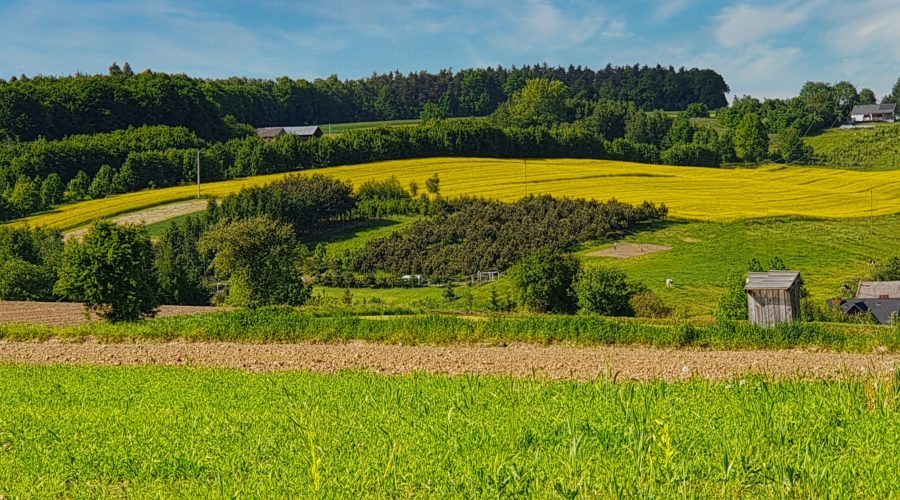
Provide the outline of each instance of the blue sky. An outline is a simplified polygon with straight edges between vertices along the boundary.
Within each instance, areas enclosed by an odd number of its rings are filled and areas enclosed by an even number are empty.
[[[21,1],[0,0],[0,78],[20,74],[60,74],[105,72],[111,61],[129,61],[135,70],[149,68],[204,77],[243,76],[273,78],[284,75],[310,79],[336,74],[347,79],[398,69],[402,72],[503,64],[507,66],[541,62],[602,67],[609,63],[710,67],[722,73],[734,93],[776,98],[795,95],[805,80],[834,81],[846,79],[883,95],[900,75],[900,0],[802,0],[789,1],[667,0],[588,1],[580,0],[345,0],[315,1],[256,0],[251,2],[170,0],[43,0]]]

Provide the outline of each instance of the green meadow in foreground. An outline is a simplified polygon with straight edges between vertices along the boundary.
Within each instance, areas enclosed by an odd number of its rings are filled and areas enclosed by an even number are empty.
[[[107,342],[141,339],[163,340],[258,342],[339,342],[349,340],[411,344],[485,343],[499,345],[510,342],[549,343],[568,343],[578,345],[650,345],[662,347],[705,347],[728,349],[818,347],[841,351],[870,352],[875,349],[900,350],[900,328],[883,326],[798,322],[767,329],[741,322],[642,320],[593,316],[505,315],[470,317],[431,314],[366,317],[343,314],[303,312],[285,307],[163,318],[133,323],[113,324],[98,322],[72,327],[53,327],[33,325],[0,325],[0,340],[45,340],[50,338],[79,339],[91,337]]]
[[[331,375],[303,373],[253,374],[221,370],[155,367],[123,368],[0,366],[0,496],[19,497],[290,497],[461,497],[532,496],[536,497],[687,496],[889,497],[895,491],[900,442],[900,380],[859,380],[775,383],[756,378],[719,384],[695,380],[680,383],[552,382],[535,379],[427,376],[388,377],[348,372]]]

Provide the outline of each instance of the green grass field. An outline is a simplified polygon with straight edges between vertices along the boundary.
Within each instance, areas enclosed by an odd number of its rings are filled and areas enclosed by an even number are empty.
[[[822,166],[853,170],[884,171],[900,169],[900,124],[881,124],[872,128],[850,129],[830,129],[821,134],[806,138],[805,142],[815,150],[815,157]]]
[[[822,348],[836,351],[865,352],[881,349],[893,352],[900,350],[900,328],[886,326],[799,322],[766,329],[744,322],[716,322],[705,320],[655,320],[593,316],[509,315],[470,316],[429,313],[374,307],[350,310],[309,308],[298,310],[282,307],[163,318],[132,323],[111,324],[102,322],[66,327],[0,324],[0,340],[9,341],[47,340],[53,338],[72,340],[97,339],[104,342],[181,340],[194,342],[215,341],[248,342],[340,342],[355,340],[412,345],[450,345],[458,343],[503,345],[513,342],[541,344],[602,345],[649,345],[661,347],[690,347],[725,349],[763,349]]]
[[[148,233],[152,238],[156,238],[160,236],[173,224],[182,222],[195,214],[189,214],[176,217],[152,224],[147,225],[147,229]]]
[[[869,259],[881,260],[900,254],[900,216],[887,216],[869,220],[829,221],[778,219],[728,223],[686,222],[671,221],[655,231],[646,231],[627,237],[625,241],[670,246],[672,250],[626,259],[582,257],[587,266],[602,264],[623,268],[633,280],[642,281],[659,293],[668,304],[682,308],[693,314],[712,314],[723,284],[731,269],[746,271],[747,263],[754,257],[765,263],[774,256],[778,256],[792,269],[801,271],[813,299],[819,302],[841,295],[843,284],[848,283],[854,291],[858,280],[870,278]],[[674,288],[665,288],[666,278],[674,278]],[[581,256],[610,244],[584,250]]]
[[[879,261],[900,254],[900,215],[843,221],[794,219],[765,219],[724,223],[669,220],[624,238],[624,242],[645,243],[669,246],[672,250],[624,259],[586,256],[590,252],[609,247],[611,243],[584,246],[578,253],[586,267],[609,265],[624,269],[632,280],[643,282],[662,296],[666,303],[691,316],[705,316],[713,313],[727,277],[732,270],[746,270],[749,261],[755,257],[764,264],[777,255],[791,268],[802,272],[813,300],[820,303],[842,294],[842,285],[847,284],[854,290],[859,279],[869,279],[872,269],[867,265],[870,258]],[[503,298],[513,293],[504,279],[498,284],[472,288],[460,287],[455,291],[462,298],[452,304],[444,302],[442,288],[400,289],[352,289],[354,302],[367,302],[374,298],[392,306],[418,307],[431,305],[439,309],[460,310],[468,308],[467,294],[473,294],[475,309],[487,309],[491,287],[496,287]],[[372,221],[362,230],[354,228],[345,232],[328,234],[330,250],[358,248],[375,237],[384,236],[411,223],[413,218],[399,218],[388,221]],[[316,287],[316,291],[337,303],[343,296],[343,288]],[[665,288],[666,278],[674,279],[675,287]]]
[[[896,470],[900,447],[900,382],[864,379],[835,382],[771,382],[757,378],[724,383],[693,381],[677,383],[549,382],[538,379],[426,376],[387,377],[348,372],[331,375],[300,373],[253,374],[213,369],[0,366],[0,496],[13,498],[200,497],[523,497],[780,497],[887,498],[896,493]]]
[[[397,231],[402,231],[416,221],[418,217],[406,216],[393,216],[381,219],[359,220],[341,226],[318,235],[312,243],[323,243],[327,245],[328,252],[336,254],[348,250],[352,250],[360,248],[370,241],[387,236]]]
[[[352,130],[357,130],[389,126],[405,126],[418,124],[422,121],[418,119],[409,119],[405,120],[374,121],[368,122],[356,122],[333,124],[324,124],[319,126],[326,135],[338,134]]]

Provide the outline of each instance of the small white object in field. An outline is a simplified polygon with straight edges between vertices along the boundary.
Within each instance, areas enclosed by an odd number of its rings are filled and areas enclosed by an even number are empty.
[[[690,370],[688,366],[686,365],[684,365],[682,369],[682,373],[685,375],[686,375],[690,374]]]
[[[666,279],[666,287],[670,288],[673,287],[674,283],[674,279],[670,278]]]

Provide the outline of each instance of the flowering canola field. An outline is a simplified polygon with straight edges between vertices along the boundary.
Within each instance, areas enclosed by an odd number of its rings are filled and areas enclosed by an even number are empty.
[[[539,160],[468,158],[430,158],[380,162],[301,171],[305,174],[321,173],[358,184],[369,179],[385,179],[395,175],[405,186],[415,180],[423,192],[425,181],[435,173],[440,175],[440,193],[445,196],[473,195],[511,201],[528,194],[542,194],[603,200],[612,198],[631,203],[650,201],[668,205],[672,217],[708,221],[725,221],[791,215],[822,218],[849,218],[900,213],[900,171],[866,172],[773,165],[752,169],[726,169],[666,166],[602,160],[559,159]],[[17,222],[63,229],[78,227],[93,220],[196,197],[196,186],[181,186],[121,195],[64,206]],[[213,183],[202,185],[202,195],[207,197],[227,195],[248,186],[261,185],[293,173],[283,173]]]

